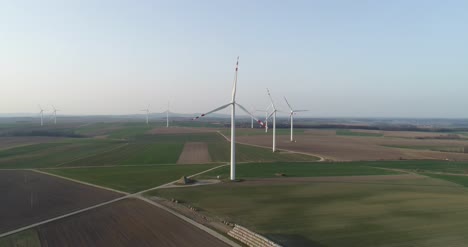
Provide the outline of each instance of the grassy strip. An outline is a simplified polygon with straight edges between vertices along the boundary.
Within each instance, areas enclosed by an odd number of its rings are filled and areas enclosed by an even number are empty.
[[[0,238],[0,247],[41,247],[40,239],[39,238],[37,231],[33,229],[28,230],[24,231],[2,238]]]
[[[66,177],[118,190],[133,193],[164,184],[178,179],[183,176],[187,176],[198,173],[216,166],[215,164],[205,164],[201,165],[165,165],[143,166],[121,167],[107,167],[85,168],[48,169],[43,171]]]

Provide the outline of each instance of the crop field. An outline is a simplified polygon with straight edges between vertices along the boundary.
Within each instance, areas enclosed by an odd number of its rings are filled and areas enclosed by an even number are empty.
[[[189,133],[187,134],[165,134],[141,135],[133,137],[127,146],[87,158],[67,163],[66,166],[91,166],[114,165],[130,165],[153,164],[173,164],[177,163],[186,143],[193,142],[202,143],[207,145],[209,154],[213,162],[227,162],[230,158],[230,144],[225,139],[216,133]],[[254,147],[238,144],[237,147],[237,160],[241,162],[256,161],[260,162],[271,161],[311,161],[319,159],[315,157],[299,154],[281,153],[273,153],[267,149],[258,147]]]
[[[306,130],[304,134],[296,135],[295,138],[296,142],[290,142],[288,135],[277,135],[277,148],[318,155],[330,160],[343,161],[384,160],[397,160],[401,159],[412,160],[422,159],[425,160],[430,159],[460,161],[468,161],[468,154],[461,152],[449,152],[455,150],[461,150],[468,144],[467,139],[453,137],[437,133],[410,132],[406,133],[399,132],[383,131],[379,132],[379,136],[373,136],[377,132],[369,132],[354,130],[350,131],[359,135],[337,135],[335,130]],[[267,147],[271,147],[272,139],[271,135],[246,135],[237,137],[237,142],[252,144]],[[416,148],[418,147],[429,147],[426,149]],[[444,147],[451,147],[445,150]]]
[[[45,143],[41,143],[24,146],[16,147],[0,151],[0,168],[29,168],[48,167],[61,166],[78,159],[90,156],[113,149],[122,145],[122,141],[96,140],[79,139],[77,140],[69,140],[57,142]]]
[[[43,170],[46,172],[59,175],[86,182],[131,193],[140,191],[168,183],[184,176],[192,175],[219,165],[220,164],[208,164],[194,165],[162,165],[140,166],[101,167],[91,168],[73,168],[49,169]]]
[[[236,174],[239,179],[262,178],[269,178],[278,177],[278,174],[282,174],[286,177],[309,177],[332,176],[343,176],[366,175],[380,175],[401,174],[399,172],[381,169],[357,162],[353,163],[311,163],[303,162],[290,163],[278,162],[276,163],[261,163],[239,164],[236,167]],[[199,178],[216,178],[218,175],[226,179],[229,175],[230,168],[227,166],[206,173],[199,176]]]
[[[76,183],[62,179],[26,170],[22,171],[0,170],[0,190],[3,197],[0,204],[0,233],[6,232],[17,228],[79,209],[83,208],[121,196],[120,194]]]
[[[64,140],[64,138],[56,137],[45,137],[35,136],[33,137],[0,137],[0,151],[3,150],[21,146],[25,146],[34,144],[45,143],[56,142]]]
[[[468,191],[463,187],[447,181],[416,175],[385,175],[387,176],[335,177],[331,178],[327,177],[304,179],[287,178],[282,182],[277,182],[283,178],[261,180],[257,179],[237,183],[224,183],[208,186],[162,189],[150,192],[150,195],[177,199],[192,205],[208,215],[215,215],[250,228],[269,237],[286,246],[464,246],[468,240],[466,233],[468,229],[465,220],[468,215]]]
[[[347,136],[351,136],[370,137],[382,137],[385,135],[382,133],[377,132],[359,131],[355,131],[344,129],[342,130],[336,130],[336,135]]]
[[[127,199],[86,212],[42,225],[31,230],[0,239],[0,247],[21,246],[45,247],[50,246],[144,246],[166,246],[170,247],[187,246],[203,247],[208,246],[230,246],[205,232],[163,210],[137,199]],[[24,243],[28,245],[12,245]]]

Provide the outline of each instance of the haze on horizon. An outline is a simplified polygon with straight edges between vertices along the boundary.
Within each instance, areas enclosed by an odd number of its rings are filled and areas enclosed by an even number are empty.
[[[163,112],[169,99],[174,112],[187,113],[208,111],[230,100],[235,58],[240,55],[238,101],[244,105],[265,108],[268,104],[265,88],[269,87],[280,107],[286,109],[282,96],[286,96],[295,108],[312,110],[302,116],[323,117],[339,116],[354,117],[468,117],[466,92],[468,88],[468,21],[466,1],[291,1],[113,1],[1,1],[0,7],[0,113],[37,112],[38,103],[48,109],[53,104],[65,114],[135,114],[150,103],[152,112]]]

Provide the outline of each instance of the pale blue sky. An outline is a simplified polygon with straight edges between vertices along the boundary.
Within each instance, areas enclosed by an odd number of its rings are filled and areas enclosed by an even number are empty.
[[[127,1],[106,0],[66,1],[0,1],[0,113],[25,112],[37,112],[37,103],[46,106],[53,104],[65,114],[119,114],[136,113],[150,103],[152,112],[162,111],[167,100],[171,100],[173,111],[186,113],[207,111],[229,101],[236,55],[240,57],[238,101],[247,106],[254,105],[260,108],[267,106],[265,87],[269,87],[276,100],[285,108],[281,97],[286,96],[294,106],[311,110],[308,116],[323,117],[338,116],[361,117],[468,117],[468,1],[332,1],[328,0],[318,1]]]

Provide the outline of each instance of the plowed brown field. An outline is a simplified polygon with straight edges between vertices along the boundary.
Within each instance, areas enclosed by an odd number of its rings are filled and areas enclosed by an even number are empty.
[[[395,148],[399,146],[411,147],[426,146],[464,146],[468,144],[466,140],[415,139],[422,136],[434,136],[430,133],[407,133],[395,132],[398,137],[385,137],[393,132],[384,132],[384,137],[339,136],[337,136],[334,131],[328,130],[308,130],[302,135],[295,135],[296,142],[290,142],[287,135],[277,135],[277,147],[294,151],[316,154],[331,160],[342,161],[377,160],[419,159],[436,159],[443,160],[447,159],[459,161],[464,161],[468,160],[468,154],[460,153],[443,152],[405,148]],[[267,147],[271,147],[272,139],[271,134],[267,135],[243,136],[236,137],[238,142],[253,144]],[[407,138],[399,138],[402,134]]]
[[[199,142],[189,142],[185,143],[184,148],[178,159],[177,164],[201,164],[211,162],[211,158],[208,150],[208,146],[207,143]]]
[[[148,246],[165,246],[169,247],[186,246],[197,247],[218,246],[223,247],[228,245],[200,229],[161,209],[137,199],[127,199],[80,214],[41,226],[38,230],[42,247],[53,246],[59,246],[63,247],[72,246],[96,246],[94,247],[106,246],[121,247],[126,246],[130,247],[137,246],[141,247]]]
[[[2,197],[0,200],[0,233],[6,232],[12,230],[47,219],[65,214],[79,209],[88,207],[121,196],[120,194],[88,186],[73,182],[67,180],[30,171],[16,171],[0,170],[0,194]]]

